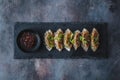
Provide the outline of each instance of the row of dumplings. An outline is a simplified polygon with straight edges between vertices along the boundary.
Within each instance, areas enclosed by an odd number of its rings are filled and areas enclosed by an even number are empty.
[[[64,48],[68,51],[70,51],[73,46],[76,51],[81,44],[81,48],[82,47],[84,51],[88,51],[88,48],[91,47],[91,49],[95,52],[98,48],[100,43],[99,42],[99,33],[96,28],[93,28],[92,33],[91,31],[91,35],[88,30],[84,28],[82,31],[81,33],[79,30],[77,30],[73,33],[70,29],[66,29],[65,33],[61,30],[63,29],[58,29],[54,34],[51,30],[47,30],[45,33],[44,38],[46,48],[50,51],[51,51],[55,46],[58,51],[62,51],[63,47]]]

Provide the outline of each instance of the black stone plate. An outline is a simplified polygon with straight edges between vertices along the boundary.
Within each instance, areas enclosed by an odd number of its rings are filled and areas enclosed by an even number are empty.
[[[93,59],[100,58],[98,59],[103,58],[108,58],[108,40],[107,36],[108,38],[107,32],[108,34],[107,27],[107,23],[99,23],[91,22],[87,23],[75,22],[49,22],[51,23],[47,22],[34,23],[18,22],[17,22],[14,27],[14,58],[17,59],[25,59],[38,58],[42,58],[59,59],[70,59],[87,58],[91,58]],[[60,28],[64,31],[68,28],[72,30],[70,31],[74,31],[78,29],[78,30],[82,31],[83,28],[85,28],[89,30],[90,32],[91,34],[91,32],[94,27],[97,29],[100,34],[100,45],[97,51],[95,52],[92,51],[90,47],[86,53],[80,46],[76,52],[73,47],[70,52],[69,52],[64,49],[60,52],[55,49],[55,48],[50,51],[47,50],[44,44],[44,34],[46,30],[50,29],[55,32],[58,28]],[[39,33],[39,35],[41,39],[41,44],[38,50],[34,52],[29,52],[31,53],[24,52],[20,49],[19,48],[17,44],[17,37],[20,32],[26,29],[30,29],[38,33]]]

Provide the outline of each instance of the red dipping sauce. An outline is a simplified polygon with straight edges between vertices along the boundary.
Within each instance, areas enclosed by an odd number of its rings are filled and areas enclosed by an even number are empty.
[[[23,34],[21,34],[20,41],[21,46],[27,49],[31,49],[35,47],[36,43],[36,37],[34,33],[28,32],[23,32]]]
[[[22,31],[18,34],[17,41],[18,46],[22,51],[27,52],[31,52],[35,51],[39,49],[40,45],[41,42],[40,37],[38,33],[31,30],[24,30]]]

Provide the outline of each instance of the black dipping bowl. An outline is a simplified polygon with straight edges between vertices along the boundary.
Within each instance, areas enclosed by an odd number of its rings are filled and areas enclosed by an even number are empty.
[[[40,36],[38,35],[39,34],[31,30],[23,30],[23,31],[21,31],[18,35],[18,37],[17,37],[17,45],[18,45],[18,47],[23,51],[25,52],[32,52],[38,50],[39,47],[40,46],[40,42],[42,41],[40,40]],[[32,44],[32,46],[31,47],[28,47],[28,44],[30,44],[30,45]],[[30,37],[32,37],[32,42],[31,42],[31,38]],[[27,46],[24,45],[27,43]],[[27,41],[25,39],[27,39]],[[26,36],[27,36],[27,37]],[[26,41],[26,42],[25,41]]]

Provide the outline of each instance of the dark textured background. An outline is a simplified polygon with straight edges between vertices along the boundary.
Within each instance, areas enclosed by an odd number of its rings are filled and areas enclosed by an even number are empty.
[[[120,80],[120,28],[120,5],[119,7],[120,1],[118,0],[68,0],[0,0],[0,80]],[[21,60],[17,60],[13,59],[14,49],[13,43],[13,39],[14,25],[16,21],[23,22],[74,22],[78,21],[83,22],[87,22],[91,21],[96,22],[108,22],[108,26],[109,42],[108,40],[109,46],[109,57],[110,58],[101,60],[85,59],[41,59]]]

